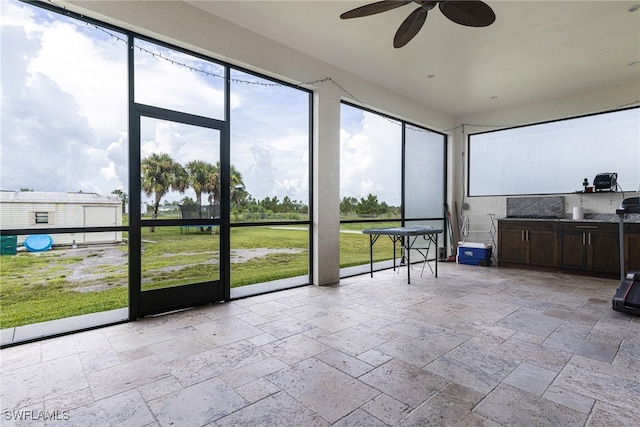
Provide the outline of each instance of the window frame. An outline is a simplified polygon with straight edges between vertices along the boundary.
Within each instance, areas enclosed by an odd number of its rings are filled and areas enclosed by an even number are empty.
[[[378,115],[394,122],[398,122],[402,128],[401,135],[401,178],[400,182],[401,200],[399,216],[391,218],[375,218],[339,219],[340,227],[344,224],[362,224],[367,228],[375,228],[377,224],[399,222],[401,226],[409,226],[415,224],[435,225],[441,222],[444,236],[448,235],[446,225],[448,221],[445,214],[445,205],[441,209],[442,215],[437,217],[406,217],[405,206],[406,178],[405,173],[407,152],[406,154],[407,134],[408,128],[413,128],[413,130],[430,132],[441,136],[443,147],[443,173],[442,177],[443,193],[443,203],[446,204],[448,196],[447,182],[448,166],[448,152],[449,138],[447,134],[386,114],[343,100],[340,105],[346,105],[369,113]],[[340,277],[344,278],[369,272],[369,263],[340,268]],[[375,270],[390,268],[390,262],[373,265]],[[447,246],[446,236],[443,241],[439,241],[439,245]],[[340,195],[340,203],[343,199],[343,195]]]
[[[466,151],[468,153],[467,160],[465,165],[467,174],[464,184],[466,187],[464,193],[466,197],[501,197],[516,196],[539,195],[557,195],[570,194],[576,191],[548,191],[526,192],[491,192],[491,194],[472,194],[472,175],[473,161],[472,144],[474,136],[482,135],[532,127],[541,126],[563,122],[568,122],[593,117],[633,110],[637,110],[640,116],[640,107],[629,107],[627,108],[622,108],[600,112],[567,117],[515,126],[506,127],[479,132],[469,133],[465,141]],[[576,189],[580,190],[580,182],[575,182]],[[623,189],[626,191],[632,191],[636,190],[635,188]],[[590,183],[595,176],[591,177],[587,177]],[[610,172],[602,170],[597,172]]]

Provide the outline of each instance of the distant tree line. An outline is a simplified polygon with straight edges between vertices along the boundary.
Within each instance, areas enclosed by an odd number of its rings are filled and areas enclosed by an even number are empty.
[[[399,207],[390,206],[385,202],[379,202],[377,196],[370,193],[366,199],[362,197],[359,201],[356,197],[344,197],[340,203],[340,211],[342,217],[357,216],[355,217],[370,216],[396,216],[400,214],[400,210]]]

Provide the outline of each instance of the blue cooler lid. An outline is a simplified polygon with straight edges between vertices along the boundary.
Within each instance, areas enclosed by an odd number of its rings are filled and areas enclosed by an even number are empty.
[[[25,248],[30,252],[39,252],[46,251],[50,249],[53,243],[52,237],[46,234],[40,235],[31,235],[26,238],[24,242]]]

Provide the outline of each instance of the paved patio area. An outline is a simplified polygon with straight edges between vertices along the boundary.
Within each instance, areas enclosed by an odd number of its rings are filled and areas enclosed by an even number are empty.
[[[618,281],[493,267],[486,268],[442,262],[437,280],[427,273],[420,279],[418,267],[409,286],[405,274],[387,271],[345,279],[337,286],[298,288],[17,346],[0,350],[2,425],[127,426],[510,426],[636,426],[640,416],[640,318],[611,311],[610,303]]]

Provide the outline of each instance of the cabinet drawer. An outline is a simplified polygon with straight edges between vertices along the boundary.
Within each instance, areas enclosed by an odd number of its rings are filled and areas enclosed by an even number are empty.
[[[541,230],[556,231],[558,223],[557,221],[537,221],[515,220],[500,220],[499,225],[500,229],[509,230]]]
[[[618,233],[618,224],[614,223],[606,223],[584,222],[563,222],[561,225],[561,232],[595,232],[614,233]]]
[[[561,267],[607,273],[614,273],[619,272],[619,255],[618,224],[612,223],[577,222],[565,222],[560,226],[561,244]]]

